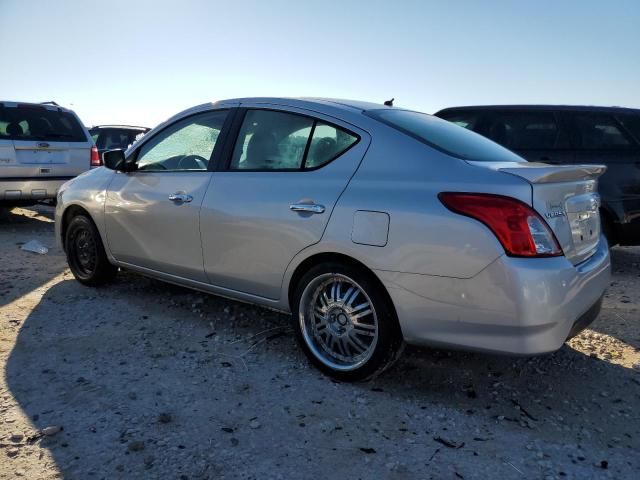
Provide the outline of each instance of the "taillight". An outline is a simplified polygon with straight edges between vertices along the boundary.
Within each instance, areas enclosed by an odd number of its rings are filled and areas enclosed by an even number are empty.
[[[100,157],[98,151],[97,147],[95,145],[91,147],[90,160],[90,166],[93,167],[98,167],[102,165],[102,162]]]
[[[526,204],[514,198],[489,194],[445,192],[439,194],[439,198],[444,205],[453,212],[473,218],[483,223],[493,232],[500,242],[508,255],[522,257],[534,257],[559,256],[563,253],[554,234],[541,216]]]

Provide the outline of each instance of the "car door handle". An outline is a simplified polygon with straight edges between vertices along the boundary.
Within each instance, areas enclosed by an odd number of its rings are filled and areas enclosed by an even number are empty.
[[[325,208],[323,205],[317,204],[296,203],[289,206],[290,210],[297,212],[304,212],[308,213],[321,214],[325,212]]]
[[[191,195],[180,193],[173,193],[175,194],[170,194],[168,198],[169,200],[178,203],[187,203],[192,202],[193,198]]]

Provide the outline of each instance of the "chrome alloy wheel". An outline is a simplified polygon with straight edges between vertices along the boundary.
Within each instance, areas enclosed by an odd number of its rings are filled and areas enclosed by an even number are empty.
[[[353,370],[361,366],[370,359],[376,347],[378,339],[378,321],[374,306],[366,292],[353,280],[342,274],[327,273],[317,277],[308,284],[302,295],[299,308],[299,321],[304,340],[316,358],[332,369],[343,371]]]

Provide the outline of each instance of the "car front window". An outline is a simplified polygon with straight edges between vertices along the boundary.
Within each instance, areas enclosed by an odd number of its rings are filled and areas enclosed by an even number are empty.
[[[137,159],[138,171],[174,171],[207,170],[217,140],[227,115],[227,111],[215,111],[196,115],[179,121],[166,129],[160,132],[141,147]]]

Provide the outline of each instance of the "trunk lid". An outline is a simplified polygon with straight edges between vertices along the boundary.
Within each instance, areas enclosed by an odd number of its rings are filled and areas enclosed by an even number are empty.
[[[14,140],[15,154],[15,166],[14,173],[21,173],[16,176],[76,176],[90,168],[90,151],[92,144],[88,142],[65,142],[18,140]]]
[[[525,162],[468,162],[468,163],[519,177],[530,183],[532,191],[531,205],[545,220],[554,233],[567,259],[575,265],[581,263],[595,253],[600,239],[601,222],[599,212],[600,198],[597,192],[597,179],[607,170],[605,165],[550,165],[541,163]]]

